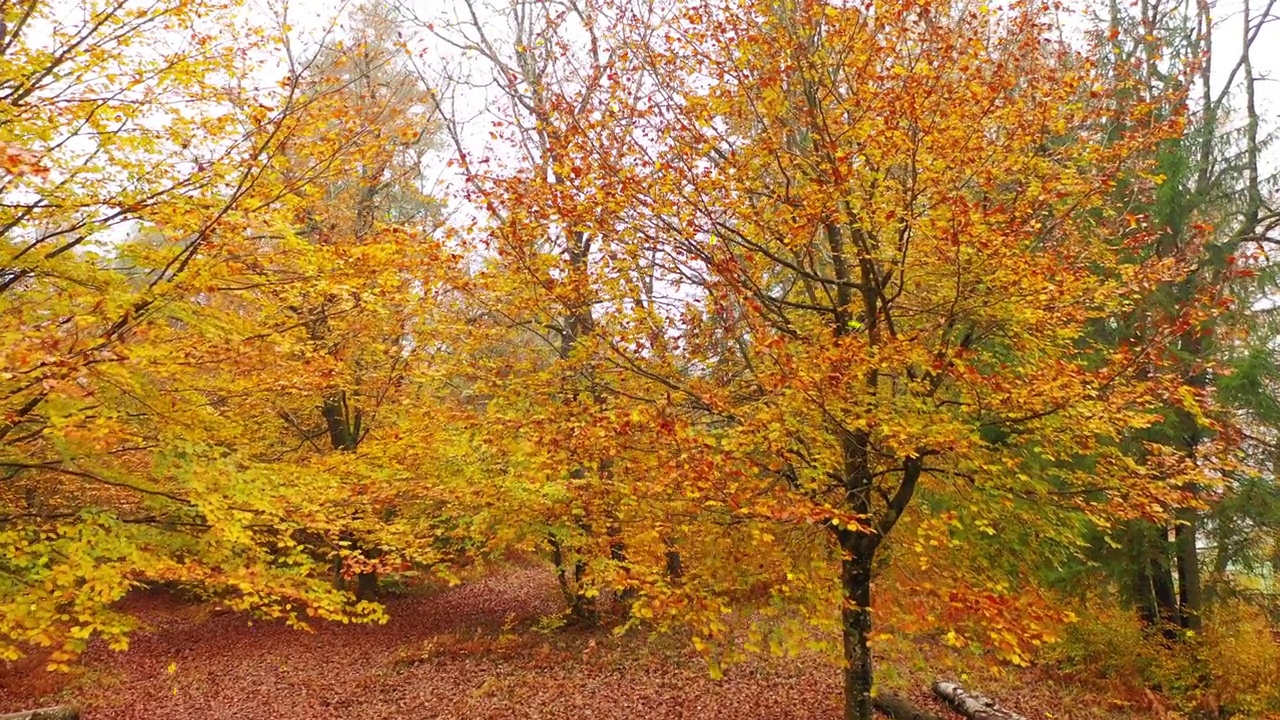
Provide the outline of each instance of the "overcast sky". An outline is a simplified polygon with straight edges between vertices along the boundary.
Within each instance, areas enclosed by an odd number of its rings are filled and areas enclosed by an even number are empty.
[[[453,96],[458,100],[457,115],[464,120],[464,141],[473,156],[490,153],[509,157],[510,149],[495,147],[489,135],[493,121],[506,113],[496,90],[473,86],[456,88]],[[1263,135],[1280,130],[1280,54],[1280,20],[1265,28],[1254,46],[1252,57],[1257,84],[1259,111],[1263,121]],[[1242,14],[1243,0],[1218,0],[1214,27],[1214,82],[1220,89],[1240,55],[1243,33]],[[489,68],[479,61],[445,45],[422,30],[412,32],[406,40],[419,55],[418,61],[425,71],[434,75],[447,66],[452,74],[470,74],[473,80],[483,81],[489,78]],[[278,6],[282,2],[289,2],[290,21],[299,37],[314,36],[342,6],[343,0],[255,0],[260,3]],[[461,0],[408,0],[414,13],[420,18],[445,24],[466,18]],[[502,37],[506,27],[492,14],[492,9],[506,6],[508,0],[478,0],[478,7],[491,9],[487,20],[495,23],[485,29],[496,38]],[[444,165],[447,153],[442,151],[433,175],[439,178],[439,192],[446,193],[457,180]],[[1264,169],[1280,169],[1280,151],[1279,147],[1264,153]],[[1266,0],[1250,0],[1255,18]],[[1238,74],[1235,83],[1237,95],[1243,92]],[[1242,120],[1238,114],[1232,119],[1236,125]],[[359,0],[344,0],[351,6]]]

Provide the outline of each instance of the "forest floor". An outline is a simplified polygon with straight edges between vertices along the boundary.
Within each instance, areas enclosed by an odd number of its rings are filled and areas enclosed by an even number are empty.
[[[829,659],[815,655],[784,659],[763,658],[729,668],[723,681],[712,680],[702,660],[676,642],[650,643],[634,634],[617,638],[607,631],[536,631],[532,625],[559,610],[558,593],[550,573],[540,568],[520,568],[434,593],[388,600],[389,623],[379,626],[325,624],[308,633],[265,622],[248,623],[242,616],[151,594],[128,601],[144,623],[124,654],[95,646],[72,673],[47,674],[35,660],[0,666],[0,713],[59,703],[78,704],[86,719],[218,720],[503,719],[633,720],[675,718],[754,720],[828,719],[840,716],[839,672]],[[1084,689],[1029,675],[1009,676],[998,687],[976,686],[1031,719],[1068,720],[1155,716],[1091,697]],[[913,700],[945,718],[954,717],[925,691],[929,678],[894,672]],[[880,668],[893,667],[894,658],[881,658]]]

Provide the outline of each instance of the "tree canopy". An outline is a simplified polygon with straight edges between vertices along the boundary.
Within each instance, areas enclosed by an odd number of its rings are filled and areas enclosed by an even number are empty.
[[[1272,608],[1276,545],[1274,300],[1269,250],[1276,221],[1250,52],[1271,11],[1243,14],[1244,48],[1224,87],[1214,84],[1211,7],[1080,8],[1033,2],[754,0],[461,2],[457,14],[436,19],[409,4],[362,3],[306,31],[235,2],[75,3],[22,0],[0,14],[0,537],[0,658],[46,649],[50,668],[65,668],[97,638],[125,650],[134,621],[118,601],[141,589],[167,586],[286,623],[385,621],[379,579],[430,574],[455,583],[464,570],[535,556],[549,563],[566,605],[561,622],[687,634],[717,677],[744,654],[823,649],[843,668],[844,718],[872,717],[874,644],[881,627],[987,650],[994,662],[1077,661],[1095,650],[1081,629],[1115,609],[1160,653],[1206,653],[1205,627],[1235,628],[1243,607]],[[486,93],[486,126],[458,110],[464,93]],[[1195,699],[1210,693],[1213,680],[1198,673]],[[470,75],[447,63],[460,52]]]

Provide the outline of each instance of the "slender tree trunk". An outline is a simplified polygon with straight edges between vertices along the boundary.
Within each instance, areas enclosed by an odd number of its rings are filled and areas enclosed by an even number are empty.
[[[1156,526],[1157,536],[1149,546],[1148,559],[1158,614],[1158,622],[1162,632],[1167,639],[1175,639],[1177,635],[1177,628],[1181,625],[1178,597],[1173,581],[1171,562],[1168,550],[1167,528],[1162,525]]]
[[[376,571],[358,573],[357,578],[357,589],[356,594],[357,600],[372,600],[376,598],[378,589],[378,577]]]
[[[844,720],[872,720],[873,707],[871,694],[873,679],[872,658],[868,641],[871,628],[871,553],[855,552],[843,560],[841,577],[843,594],[842,627],[845,666],[844,671]]]
[[[1146,627],[1155,627],[1159,620],[1159,609],[1156,601],[1149,559],[1149,545],[1147,541],[1145,523],[1138,521],[1131,524],[1129,530],[1130,562],[1132,573],[1134,601],[1142,624]]]
[[[1230,559],[1229,540],[1231,533],[1230,520],[1222,513],[1215,523],[1215,545],[1213,553],[1213,568],[1207,583],[1203,583],[1203,603],[1206,608],[1211,608],[1219,598],[1219,590],[1226,582]]]
[[[1130,530],[1134,598],[1140,618],[1145,626],[1159,629],[1168,640],[1176,638],[1180,620],[1178,591],[1173,582],[1173,571],[1167,527],[1161,524],[1138,520],[1132,524]]]
[[[552,551],[552,558],[555,569],[558,584],[567,608],[574,605],[574,589],[571,585],[568,573],[563,546],[554,535],[548,535],[548,543]]]
[[[1179,511],[1178,517],[1179,522],[1175,530],[1178,584],[1181,628],[1196,630],[1201,629],[1202,594],[1198,550],[1196,542],[1199,523],[1198,513],[1193,509],[1187,508]]]
[[[362,601],[367,600],[371,601],[377,599],[379,586],[379,577],[376,570],[368,570],[357,573],[356,596],[357,600]],[[369,560],[375,560],[382,556],[382,548],[375,547],[370,549],[359,548],[363,557]]]
[[[345,393],[337,390],[324,398],[321,410],[331,442],[331,447],[338,451],[347,451],[354,450],[359,440],[355,433],[358,432],[358,418],[353,424],[350,414]]]
[[[552,550],[552,558],[556,571],[557,581],[571,619],[575,624],[592,625],[598,623],[598,612],[592,599],[586,596],[585,589],[586,562],[581,557],[570,558],[565,545],[553,535],[548,535],[548,543]]]
[[[1197,542],[1200,525],[1200,512],[1191,506],[1177,509],[1176,517],[1174,551],[1178,584],[1181,628],[1199,630],[1202,623],[1202,583]],[[1179,410],[1179,419],[1182,429],[1180,438],[1182,445],[1181,449],[1188,463],[1196,465],[1203,433],[1198,419],[1189,411]],[[1210,354],[1205,344],[1205,336],[1193,328],[1184,333],[1181,343],[1188,357],[1197,364]],[[1206,372],[1193,365],[1185,377],[1187,385],[1202,393],[1207,389],[1209,380]],[[1195,483],[1188,483],[1182,488],[1194,497],[1201,497],[1202,489]]]
[[[377,570],[361,571],[356,574],[356,587],[355,592],[357,600],[372,600],[377,597],[379,580]],[[333,562],[334,585],[339,591],[348,589],[344,575],[345,563],[342,554],[335,554]],[[362,554],[367,559],[375,559],[380,555],[380,551],[376,549],[370,550],[363,550],[351,534],[347,534],[343,536],[351,543],[351,549]]]
[[[621,538],[621,529],[615,524],[610,524],[607,528],[607,533],[610,540],[609,545],[610,558],[615,562],[620,563],[625,563],[627,559],[625,544]]]
[[[326,395],[320,409],[324,419],[333,450],[340,452],[352,452],[357,448],[361,439],[362,425],[362,413],[358,408],[352,413],[346,392],[341,389]],[[378,576],[376,571],[364,571],[357,573],[356,584],[356,600],[372,600],[377,596]],[[376,559],[380,553],[377,549],[366,551],[362,548],[359,540],[353,533],[345,533],[342,538],[348,542],[352,551],[359,553],[368,559]],[[340,555],[335,561],[335,586],[341,590],[346,590],[343,575],[343,562]]]
[[[674,580],[680,580],[683,576],[683,566],[681,554],[673,542],[670,538],[664,538],[666,572],[669,579]]]
[[[635,589],[629,584],[630,570],[628,563],[627,550],[621,520],[615,504],[606,507],[606,520],[605,531],[607,539],[610,559],[614,565],[618,580],[615,584],[615,600],[629,612],[629,608],[635,597]],[[609,484],[613,481],[613,459],[607,458],[599,462],[599,476],[604,483]],[[602,403],[603,399],[598,393],[592,393],[597,403]]]
[[[574,575],[575,587],[579,590],[575,594],[573,604],[571,608],[571,614],[579,624],[590,626],[598,624],[599,616],[595,601],[585,593],[585,577],[587,562],[580,558],[574,562]]]

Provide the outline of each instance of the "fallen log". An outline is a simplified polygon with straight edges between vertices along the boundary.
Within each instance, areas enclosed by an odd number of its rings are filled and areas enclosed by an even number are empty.
[[[66,706],[54,706],[40,709],[0,715],[0,720],[79,720],[79,712],[77,708]]]
[[[874,708],[893,720],[942,720],[937,716],[916,706],[902,697],[887,693],[881,693],[874,696],[872,702]]]
[[[970,720],[1027,720],[1026,717],[1004,708],[987,696],[964,689],[956,683],[945,681],[936,681],[933,686],[934,693],[946,702],[953,709]]]

